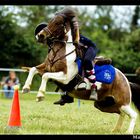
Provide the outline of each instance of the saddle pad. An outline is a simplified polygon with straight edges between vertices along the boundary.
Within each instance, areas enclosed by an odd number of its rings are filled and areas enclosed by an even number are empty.
[[[95,68],[95,71],[96,81],[108,84],[111,84],[113,81],[115,77],[115,68],[111,65],[106,65],[98,66],[100,65],[95,65],[94,70]]]
[[[78,66],[78,72],[81,76],[82,72],[82,60],[81,59],[77,57],[76,60],[76,62]]]

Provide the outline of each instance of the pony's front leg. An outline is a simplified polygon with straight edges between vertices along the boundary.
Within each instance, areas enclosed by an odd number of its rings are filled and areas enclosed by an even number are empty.
[[[34,75],[38,73],[38,69],[37,71],[36,67],[32,67],[29,72],[27,79],[22,89],[22,93],[28,93],[30,90],[30,86],[32,82],[32,80],[34,76]]]
[[[63,73],[65,72],[57,72],[53,73],[47,72],[43,74],[42,79],[41,85],[38,92],[36,100],[38,102],[43,100],[44,98],[44,94],[46,90],[46,86],[49,79],[51,79],[59,81],[65,84],[68,84],[64,82],[66,82],[66,74]]]

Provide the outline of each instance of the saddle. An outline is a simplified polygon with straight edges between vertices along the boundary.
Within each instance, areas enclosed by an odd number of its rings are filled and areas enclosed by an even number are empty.
[[[112,60],[109,58],[105,58],[102,56],[97,56],[99,57],[95,57],[94,62],[94,64],[101,66],[104,65],[108,65],[112,63]]]
[[[112,61],[110,58],[104,58],[103,56],[98,56],[100,57],[96,57],[94,60],[94,67],[96,79],[96,81],[108,84],[112,83],[113,79],[114,81],[115,75],[115,70],[113,66],[111,65]],[[81,66],[81,61],[77,59],[76,64],[77,62],[78,68],[79,73],[78,71],[78,73],[84,77],[84,71]]]

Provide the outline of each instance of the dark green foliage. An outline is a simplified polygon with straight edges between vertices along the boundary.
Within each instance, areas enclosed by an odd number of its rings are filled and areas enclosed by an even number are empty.
[[[17,13],[12,12],[8,12],[8,8],[5,6],[0,6],[0,32],[1,30],[0,37],[0,67],[11,67],[32,66],[40,64],[45,58],[47,54],[47,46],[44,46],[36,42],[34,35],[34,30],[39,23],[44,22],[48,22],[53,15],[58,11],[64,8],[64,6],[46,6],[40,5],[42,6],[13,6],[13,10],[15,8],[19,9]],[[132,25],[129,25],[130,29],[123,29],[115,26],[115,19],[111,17],[111,13],[113,13],[112,6],[97,6],[94,12],[88,13],[86,7],[82,12],[79,7],[76,7],[78,14],[78,19],[80,27],[80,33],[86,36],[92,40],[96,44],[99,49],[98,55],[102,55],[111,58],[113,61],[113,65],[118,68],[124,72],[129,72],[134,73],[136,69],[139,65],[140,59],[140,39],[139,41],[140,33],[140,29],[136,28],[131,30],[133,25],[138,27],[139,5],[134,9],[134,13],[130,23]],[[23,24],[25,21],[26,25],[24,27]]]
[[[134,13],[132,19],[131,26],[131,30],[133,30],[137,28],[138,28],[138,21],[140,17],[140,6],[138,4],[135,8]]]
[[[132,50],[136,53],[140,53],[140,29],[136,29],[138,30],[135,30],[125,37],[126,39],[125,40],[125,44],[128,50]]]
[[[36,43],[36,42],[33,35],[29,34],[31,32],[26,32],[30,29],[25,29],[16,24],[16,22],[13,22],[13,14],[10,13],[4,16],[3,17],[3,13],[6,11],[2,10],[4,11],[0,11],[0,32],[1,30],[0,39],[0,57],[1,67],[19,67],[24,65],[31,66],[41,63],[41,55],[43,55],[43,50],[47,52],[47,50],[42,49],[38,49],[40,45]]]

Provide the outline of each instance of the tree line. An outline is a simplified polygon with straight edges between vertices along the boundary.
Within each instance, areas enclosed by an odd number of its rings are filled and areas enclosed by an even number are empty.
[[[87,12],[87,8],[81,10],[80,7],[73,7],[77,10],[80,32],[80,33],[89,38],[96,44],[99,49],[98,55],[103,55],[103,56],[111,58],[114,66],[118,68],[123,72],[135,73],[136,68],[140,66],[140,38],[139,40],[140,32],[139,24],[140,18],[140,8],[137,4],[134,9],[131,17],[128,15],[126,15],[130,22],[124,20],[120,23],[116,23],[117,18],[111,16],[116,14],[112,6],[96,6],[94,12]],[[42,22],[48,22],[56,11],[62,10],[63,6],[46,6],[40,5],[38,6],[0,6],[0,32],[1,30],[0,37],[0,66],[3,67],[11,67],[9,68],[15,67],[28,66],[32,66],[40,64],[45,58],[47,54],[47,47],[43,45],[36,42],[34,34],[34,31],[37,25]],[[129,27],[126,29],[121,26],[125,23]],[[8,9],[17,9],[11,11]]]

